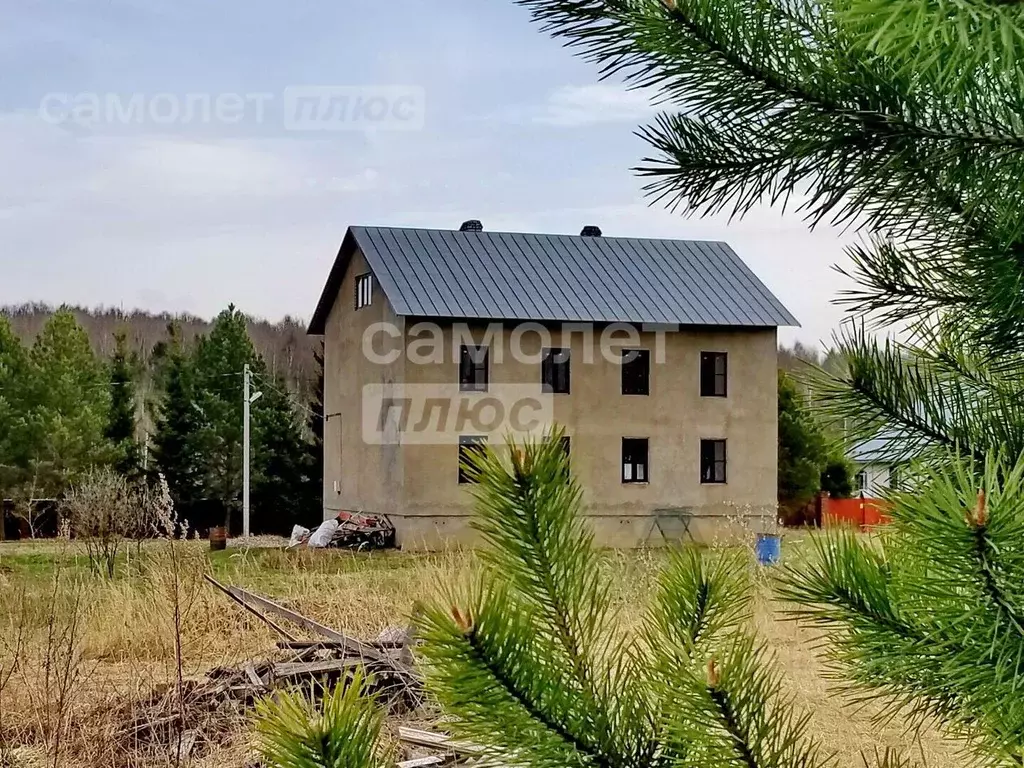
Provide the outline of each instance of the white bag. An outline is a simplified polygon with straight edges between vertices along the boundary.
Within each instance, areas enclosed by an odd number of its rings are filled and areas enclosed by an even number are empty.
[[[291,534],[289,544],[289,548],[295,547],[302,543],[304,538],[310,534],[310,529],[298,525],[294,525]]]
[[[311,535],[306,545],[311,548],[324,548],[330,545],[333,540],[335,533],[340,526],[340,522],[335,518],[331,518],[320,525]]]

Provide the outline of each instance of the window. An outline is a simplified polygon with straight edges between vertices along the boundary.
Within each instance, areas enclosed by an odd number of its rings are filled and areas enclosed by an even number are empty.
[[[571,478],[571,463],[570,459],[571,449],[571,438],[567,435],[563,435],[560,439],[561,447],[565,457],[566,463],[565,480],[567,484]]]
[[[460,363],[459,382],[461,391],[488,391],[488,346],[468,346],[462,345],[460,349]]]
[[[622,395],[649,395],[650,354],[648,350],[622,350]]]
[[[702,352],[700,360],[700,388],[702,397],[727,397],[727,354],[722,352]]]
[[[570,350],[565,348],[544,348],[541,367],[542,391],[546,393],[568,394],[570,390]]]
[[[701,440],[700,449],[700,461],[701,483],[708,484],[718,484],[726,482],[726,440],[711,439],[709,440]]]
[[[645,483],[649,481],[648,455],[648,438],[622,438],[622,483]]]
[[[360,309],[370,305],[372,301],[373,281],[372,275],[368,273],[356,277],[356,301],[355,308]]]
[[[898,491],[900,483],[900,473],[898,465],[890,465],[888,472],[888,487]]]
[[[862,470],[856,474],[856,491],[862,494],[868,489],[868,475],[866,470]]]
[[[469,484],[477,482],[473,476],[473,471],[466,465],[474,455],[479,455],[485,450],[487,439],[485,436],[459,436],[458,456],[459,460],[458,479],[459,484]]]

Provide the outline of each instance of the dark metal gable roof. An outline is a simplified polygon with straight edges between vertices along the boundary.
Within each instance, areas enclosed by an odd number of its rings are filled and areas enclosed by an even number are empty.
[[[321,335],[355,248],[363,252],[379,284],[397,315],[459,319],[653,323],[747,327],[773,327],[799,324],[726,243],[718,242],[437,230],[378,227],[349,227],[308,331]]]

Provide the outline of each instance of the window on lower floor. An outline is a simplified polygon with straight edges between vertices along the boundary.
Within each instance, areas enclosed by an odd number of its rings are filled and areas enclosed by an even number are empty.
[[[563,435],[560,440],[562,449],[565,456],[566,466],[566,481],[569,481],[571,473],[571,438],[567,435]]]
[[[649,442],[647,438],[622,438],[622,483],[644,483],[649,482]]]
[[[868,487],[868,476],[866,470],[862,470],[856,474],[856,492],[862,493],[866,491]]]
[[[477,482],[476,473],[471,464],[472,459],[480,455],[486,448],[487,440],[486,436],[460,436],[458,450],[459,467],[458,472],[458,484],[469,484]]]
[[[702,439],[700,445],[700,476],[702,484],[709,484],[725,483],[727,476],[727,463],[726,440],[722,439]]]

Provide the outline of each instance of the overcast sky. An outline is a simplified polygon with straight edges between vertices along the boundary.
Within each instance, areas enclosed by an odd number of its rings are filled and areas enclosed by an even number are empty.
[[[829,302],[845,281],[830,268],[844,259],[840,234],[824,229],[810,233],[798,217],[764,209],[730,225],[723,219],[691,219],[649,206],[631,169],[647,151],[632,131],[655,114],[643,96],[597,80],[596,71],[541,32],[511,0],[55,0],[0,0],[0,304],[37,300],[213,315],[230,301],[255,315],[309,317],[348,224],[455,227],[467,218],[482,219],[485,229],[577,233],[584,224],[597,224],[608,235],[726,240],[804,324],[782,336],[813,343],[828,339],[843,314]],[[384,99],[395,117],[386,124],[352,112],[327,125],[302,124],[295,97],[302,86],[347,86],[366,99]],[[208,96],[211,109],[186,118],[189,97],[202,106]]]

